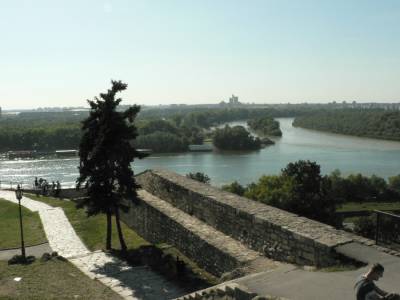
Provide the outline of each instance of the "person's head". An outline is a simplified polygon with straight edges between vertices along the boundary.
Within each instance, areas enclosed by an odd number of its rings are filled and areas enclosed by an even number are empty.
[[[373,264],[367,275],[368,278],[372,280],[378,281],[383,275],[384,271],[384,267],[380,264],[378,263],[374,263],[376,264]]]

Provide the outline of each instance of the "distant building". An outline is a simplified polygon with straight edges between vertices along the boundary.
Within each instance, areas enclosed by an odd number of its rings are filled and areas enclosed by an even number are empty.
[[[232,105],[236,105],[240,103],[239,100],[240,99],[236,96],[232,94],[232,95],[229,100],[229,104]]]

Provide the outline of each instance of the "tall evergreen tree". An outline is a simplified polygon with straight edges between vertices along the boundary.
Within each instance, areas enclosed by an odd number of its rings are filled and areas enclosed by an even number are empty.
[[[77,188],[84,186],[87,190],[87,196],[76,204],[80,208],[85,207],[89,217],[101,213],[106,214],[107,220],[106,250],[111,250],[112,214],[115,217],[121,248],[124,252],[126,248],[121,229],[119,209],[126,211],[130,208],[122,203],[122,198],[133,202],[137,200],[137,186],[131,164],[135,158],[145,157],[133,147],[131,142],[138,136],[134,121],[141,107],[135,105],[122,112],[117,111],[117,107],[122,99],[116,99],[116,94],[126,89],[128,84],[117,81],[111,81],[112,87],[105,93],[100,93],[100,98],[96,97],[92,100],[88,100],[90,107],[90,115],[82,122],[82,137],[79,148],[80,163],[79,168],[80,175],[77,180]]]

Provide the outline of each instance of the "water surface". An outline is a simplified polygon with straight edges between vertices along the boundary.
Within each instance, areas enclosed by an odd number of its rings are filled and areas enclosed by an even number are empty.
[[[281,169],[289,163],[301,159],[315,161],[320,164],[322,173],[327,174],[338,168],[344,176],[353,173],[361,173],[365,175],[375,174],[385,178],[400,174],[400,142],[388,141],[339,135],[292,127],[293,118],[281,118],[280,123],[283,134],[282,138],[274,138],[276,144],[258,151],[246,152],[214,152],[170,154],[154,154],[142,160],[135,161],[133,165],[136,173],[152,168],[164,168],[182,174],[186,174],[190,172],[205,172],[211,179],[213,185],[222,185],[236,180],[244,185],[257,180],[262,174],[279,174]],[[60,180],[64,186],[73,186],[78,174],[78,158],[70,159],[57,159],[0,161],[0,181],[4,182],[15,181],[31,184],[36,176],[45,178],[49,180]],[[245,121],[232,123],[232,125],[245,125]]]

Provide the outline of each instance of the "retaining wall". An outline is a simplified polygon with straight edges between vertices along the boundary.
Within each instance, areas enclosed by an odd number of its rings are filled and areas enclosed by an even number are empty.
[[[176,247],[184,254],[192,259],[201,267],[213,274],[219,277],[225,273],[247,264],[260,257],[260,253],[247,249],[236,241],[218,232],[212,228],[179,210],[175,208],[167,202],[163,201],[143,190],[138,192],[140,199],[138,203],[124,202],[131,208],[126,212],[121,211],[121,220],[136,231],[141,236],[152,243],[167,243]]]
[[[170,203],[177,208],[195,217],[222,232],[242,242],[250,248],[262,253],[271,258],[292,263],[321,266],[328,266],[337,263],[337,255],[333,248],[352,241],[351,237],[332,227],[309,219],[232,194],[211,186],[205,185],[172,172],[161,170],[148,170],[136,176],[137,182],[147,191]],[[154,228],[170,221],[163,219],[159,216],[144,217],[142,222]]]

